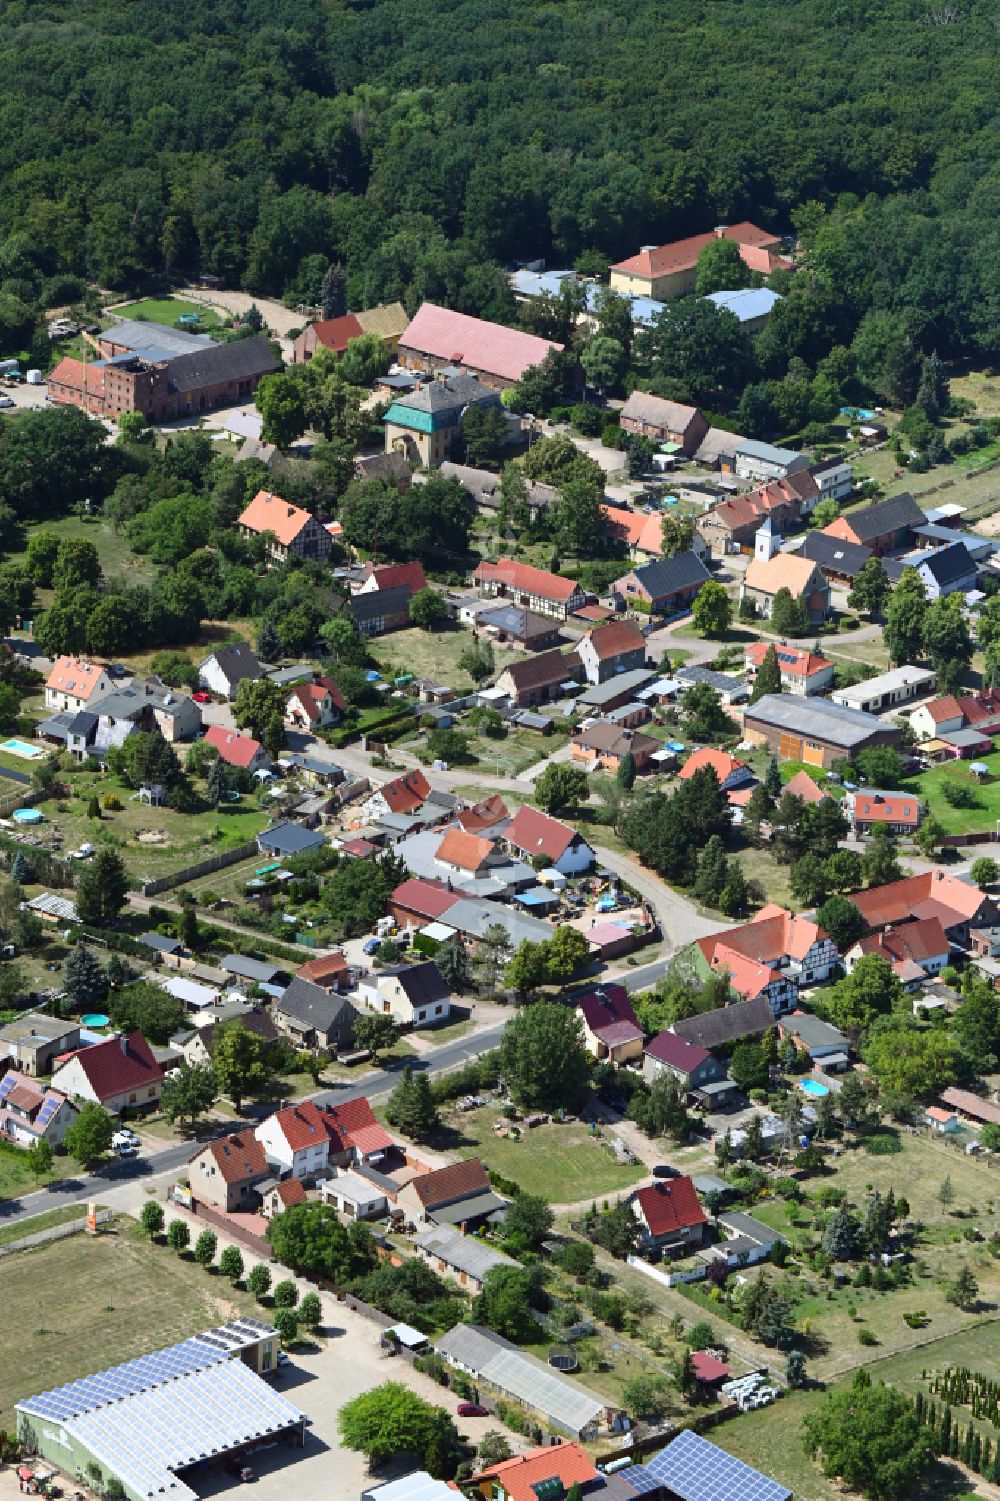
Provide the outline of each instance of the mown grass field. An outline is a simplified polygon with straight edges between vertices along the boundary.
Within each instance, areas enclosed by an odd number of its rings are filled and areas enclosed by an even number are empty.
[[[453,1148],[460,1157],[480,1156],[486,1166],[517,1182],[526,1193],[541,1195],[552,1202],[566,1204],[617,1193],[646,1176],[641,1164],[619,1165],[613,1155],[608,1136],[596,1137],[577,1121],[525,1129],[519,1141],[494,1136],[491,1125],[501,1117],[497,1108],[486,1108],[463,1114],[450,1112],[445,1123],[461,1137]]]
[[[68,516],[25,527],[25,543],[38,531],[51,532],[61,539],[72,540],[84,539],[93,543],[97,550],[104,577],[124,577],[132,585],[151,583],[155,571],[148,562],[133,551],[125,535],[116,532],[109,523],[97,517],[86,519],[74,516]],[[50,602],[53,591],[39,590],[37,598],[44,604]],[[23,551],[10,554],[10,561],[17,562],[24,556]]]
[[[952,834],[983,831],[992,833],[1000,816],[1000,751],[994,751],[981,758],[995,780],[977,783],[970,773],[968,761],[950,761],[935,766],[906,782],[906,789],[920,797],[927,804],[946,832]],[[957,786],[967,789],[974,799],[973,806],[956,808],[945,798],[944,788]]]
[[[188,327],[177,323],[182,314],[197,314],[200,320],[198,325],[189,327],[191,332],[205,332],[220,325],[220,317],[215,310],[205,305],[174,297],[150,298],[108,309],[125,319],[136,319],[159,323],[172,327]]]
[[[2,1263],[6,1332],[6,1357],[0,1368],[0,1411],[9,1416],[17,1400],[179,1341],[253,1307],[253,1298],[233,1289],[227,1280],[209,1277],[195,1262],[178,1257],[166,1247],[147,1243],[132,1220],[116,1220],[111,1231],[92,1238],[82,1234],[6,1258]]]
[[[455,624],[441,626],[432,631],[413,627],[371,640],[368,644],[369,651],[387,678],[408,674],[447,685],[459,692],[469,691],[473,685],[471,677],[457,665],[458,659],[468,647],[472,639],[470,632]]]

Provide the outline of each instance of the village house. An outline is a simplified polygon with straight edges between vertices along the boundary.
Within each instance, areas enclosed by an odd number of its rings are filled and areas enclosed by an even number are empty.
[[[808,1057],[811,1064],[825,1072],[841,1072],[849,1066],[849,1041],[842,1031],[813,1014],[797,1011],[779,1021],[778,1032],[780,1038],[792,1041],[798,1051]]]
[[[801,770],[784,785],[784,793],[789,793],[804,800],[807,804],[815,804],[831,800],[830,794],[818,786],[808,772]]]
[[[385,452],[402,454],[408,462],[425,468],[433,467],[450,458],[461,437],[463,415],[471,408],[504,412],[497,392],[473,375],[454,373],[428,382],[414,391],[396,396],[383,417]],[[512,435],[516,436],[520,426],[517,417],[507,420]]]
[[[310,979],[300,970],[273,1006],[273,1018],[277,1029],[297,1047],[304,1050],[327,1052],[334,1055],[351,1052],[355,1046],[355,1024],[358,1010],[347,997]],[[343,967],[337,971],[337,977],[347,977],[345,956],[339,955]]]
[[[112,1115],[154,1108],[160,1097],[164,1075],[142,1033],[134,1031],[127,1035],[114,1036],[79,1050],[55,1068],[51,1082],[53,1090],[78,1100],[100,1104]]]
[[[722,310],[730,312],[737,317],[745,333],[755,335],[767,327],[773,310],[782,299],[780,295],[768,287],[747,287],[708,293],[705,299]]]
[[[55,1147],[62,1143],[67,1129],[77,1118],[79,1109],[66,1094],[46,1087],[24,1073],[11,1069],[0,1078],[0,1139],[26,1150],[42,1140]]]
[[[712,577],[709,571],[692,550],[673,557],[657,559],[641,565],[626,573],[612,585],[612,592],[634,609],[646,607],[644,614],[668,615],[682,611],[689,605],[704,583]]]
[[[265,537],[269,559],[283,563],[289,556],[318,561],[329,559],[332,549],[332,539],[328,531],[307,511],[270,492],[260,490],[240,515],[238,522],[241,536],[248,538]]]
[[[378,1166],[395,1146],[394,1141],[376,1121],[368,1099],[360,1098],[334,1106],[317,1106],[311,1099],[284,1107],[261,1122],[253,1132],[262,1147],[270,1169],[282,1179],[294,1177],[306,1183],[326,1175],[332,1167],[349,1167],[367,1163]]]
[[[621,984],[609,983],[575,997],[575,1008],[582,1021],[583,1037],[588,1051],[597,1059],[606,1059],[615,1064],[622,1064],[642,1056],[643,1034],[627,991]]]
[[[435,1225],[448,1225],[466,1231],[475,1229],[505,1209],[507,1202],[491,1191],[488,1174],[479,1158],[470,1158],[419,1175],[403,1186],[397,1196],[397,1203],[420,1230]]]
[[[401,303],[395,302],[369,309],[311,323],[293,341],[292,363],[302,363],[310,359],[321,348],[336,354],[343,354],[352,340],[370,332],[380,338],[391,355],[395,353],[399,341],[410,321]]]
[[[498,644],[535,652],[554,647],[560,641],[561,625],[559,621],[514,604],[500,604],[491,608],[480,609],[476,615],[473,630],[474,634],[486,637]]]
[[[726,1078],[726,1068],[713,1054],[699,1044],[688,1041],[666,1029],[655,1036],[643,1049],[643,1077],[650,1085],[666,1072],[672,1075],[686,1092],[692,1092],[707,1085],[720,1082]]]
[[[766,996],[758,994],[745,999],[739,999],[731,1004],[672,1023],[668,1030],[687,1041],[692,1042],[710,1051],[723,1048],[749,1037],[758,1037],[775,1026],[775,1013]]]
[[[429,585],[422,564],[416,561],[404,563],[386,564],[377,564],[367,561],[364,566],[365,578],[359,589],[353,592],[361,594],[370,594],[403,585],[408,586],[413,594],[419,593]]]
[[[407,628],[410,624],[410,608],[413,592],[409,584],[400,584],[392,587],[379,589],[372,592],[359,592],[351,595],[348,601],[348,609],[359,635],[370,638],[380,636],[394,630]]]
[[[921,807],[919,799],[915,795],[866,789],[856,791],[848,791],[842,805],[849,822],[857,836],[869,835],[876,826],[886,827],[891,834],[901,835],[914,834],[921,821]]]
[[[611,290],[630,297],[647,297],[657,301],[665,301],[694,293],[698,258],[702,250],[716,239],[725,238],[738,243],[741,258],[750,269],[767,275],[776,269],[792,265],[781,253],[781,238],[749,222],[743,221],[655,247],[645,247],[628,259],[611,266],[609,284]]]
[[[481,596],[507,598],[542,615],[552,616],[561,620],[585,602],[585,594],[578,583],[547,571],[521,563],[509,558],[501,558],[495,561],[481,561],[471,578]]]
[[[401,1027],[416,1029],[437,1025],[445,1020],[450,1012],[450,991],[433,960],[429,959],[418,963],[382,968],[360,980],[357,991],[357,999],[360,1005],[379,1014],[390,1015]]]
[[[995,901],[969,882],[950,872],[936,868],[880,886],[851,894],[847,897],[858,909],[870,929],[874,931],[901,926],[922,918],[938,917],[951,945],[961,948],[968,947],[973,930],[995,926],[1000,915]]]
[[[481,877],[487,873],[490,866],[503,860],[503,856],[496,853],[492,839],[466,832],[456,824],[446,830],[435,852],[434,861],[439,866],[445,879],[454,876],[464,880]]]
[[[747,958],[779,970],[798,985],[812,985],[828,980],[839,962],[839,953],[832,939],[816,922],[772,903],[762,907],[749,923],[727,929],[698,941],[705,958],[715,970],[721,967],[715,955],[720,945]]]
[[[811,464],[809,472],[817,484],[819,491],[819,500],[830,498],[839,501],[846,499],[853,491],[853,469],[851,464],[839,455]]]
[[[867,561],[875,554],[870,547],[827,535],[824,531],[814,531],[807,533],[798,550],[798,555],[815,562],[829,582],[851,587]],[[891,560],[888,571],[892,582]]]
[[[918,739],[924,741],[972,727],[989,736],[1000,731],[1000,690],[994,688],[983,690],[976,694],[947,695],[921,705],[909,714],[909,721]]]
[[[561,1501],[576,1488],[578,1494],[605,1501],[603,1493],[610,1482],[604,1479],[589,1456],[575,1443],[550,1443],[541,1448],[535,1448],[498,1463],[470,1476],[467,1485],[485,1501]],[[616,1498],[622,1493],[614,1491]]]
[[[645,636],[637,626],[627,621],[610,621],[591,630],[577,643],[576,650],[583,665],[585,678],[591,683],[601,683],[621,672],[644,667],[646,652]]]
[[[310,982],[330,994],[349,990],[353,983],[351,968],[346,955],[340,949],[308,961],[296,971],[296,977]]]
[[[264,669],[251,648],[244,642],[236,642],[220,647],[199,665],[199,686],[230,700],[235,698],[240,682],[246,679],[258,682],[264,675]]]
[[[503,838],[509,849],[530,863],[542,855],[550,866],[567,876],[580,874],[590,869],[595,860],[594,852],[578,832],[568,825],[524,803],[518,810],[504,832]]]
[[[425,302],[418,310],[399,340],[398,361],[407,369],[457,369],[480,378],[486,385],[501,390],[516,384],[528,369],[542,363],[550,352],[563,350],[561,344],[520,331]]]
[[[428,799],[432,789],[423,771],[414,768],[382,786],[366,800],[361,809],[362,817],[366,823],[371,823],[388,813],[413,813]]]
[[[697,408],[680,404],[638,391],[633,391],[620,412],[620,425],[624,431],[644,436],[659,444],[668,444],[688,458],[694,455],[709,430],[709,424]]]
[[[504,694],[519,708],[530,708],[564,696],[567,690],[572,690],[582,675],[582,668],[578,656],[573,652],[567,653],[558,648],[509,662],[498,676],[495,686],[498,691]]]
[[[107,695],[115,685],[100,664],[70,656],[59,656],[53,665],[45,684],[45,705],[47,709],[66,712],[84,710],[91,702]]]
[[[808,469],[810,461],[805,453],[778,447],[762,441],[743,438],[737,445],[735,452],[735,472],[738,477],[765,483],[776,480],[781,480]]]
[[[188,1161],[187,1172],[193,1198],[226,1214],[253,1211],[259,1206],[259,1189],[272,1175],[262,1147],[251,1130],[245,1129],[217,1138],[200,1147]]]
[[[723,501],[697,519],[695,528],[708,547],[712,558],[721,559],[753,547],[754,539],[763,519],[762,512],[745,493]]]
[[[663,743],[653,737],[615,723],[610,716],[575,731],[571,739],[571,758],[589,771],[597,766],[616,774],[623,759],[628,755],[632,756],[638,774],[650,767],[653,757],[663,749]],[[643,705],[636,705],[636,715],[644,714],[648,718],[648,709]],[[617,715],[623,711],[611,711]]]
[[[830,612],[831,598],[830,584],[816,564],[790,553],[779,553],[769,558],[756,557],[749,563],[740,592],[740,602],[751,601],[763,618],[770,619],[773,609],[775,596],[784,588],[793,598],[804,600],[811,621],[821,623]]]
[[[800,523],[809,516],[820,498],[819,485],[808,470],[799,470],[784,477],[761,483],[746,494],[763,519],[770,518],[774,530],[783,531],[797,529]]]
[[[841,704],[859,712],[877,715],[893,712],[913,700],[933,692],[936,682],[936,676],[933,670],[904,665],[856,684],[832,691],[830,698],[833,703]]]
[[[317,728],[330,727],[338,723],[347,705],[333,678],[315,672],[308,681],[292,686],[285,704],[284,723],[290,729],[310,732]]]
[[[609,536],[624,543],[630,558],[642,560],[661,557],[663,552],[663,516],[658,510],[638,511],[629,509],[619,505],[602,505],[600,509],[605,529]],[[691,549],[700,560],[708,559],[709,554],[708,545],[697,531],[692,534]]]
[[[0,1059],[11,1059],[17,1066],[17,1071],[32,1077],[50,1074],[55,1059],[78,1048],[80,1044],[80,1027],[78,1022],[65,1020],[39,1012],[26,1012],[0,1028]]]
[[[959,592],[968,593],[977,587],[977,566],[964,542],[957,541],[951,545],[904,560],[914,565],[924,587],[926,598],[931,601]]]
[[[654,1252],[671,1254],[697,1247],[702,1243],[707,1223],[707,1217],[700,1203],[691,1178],[687,1174],[666,1180],[658,1180],[632,1192],[626,1200],[631,1208],[640,1227],[639,1250],[647,1254]]]
[[[754,745],[764,745],[782,759],[799,761],[828,771],[837,760],[848,760],[860,750],[877,745],[899,746],[902,740],[899,727],[876,717],[818,697],[805,699],[783,693],[764,696],[744,710],[744,738]]]
[[[860,938],[844,956],[845,969],[851,973],[859,960],[869,953],[878,953],[889,962],[906,988],[915,989],[929,977],[937,975],[950,961],[951,946],[940,918],[935,916],[903,923],[899,926],[889,925],[880,932]]]
[[[690,755],[678,775],[679,780],[688,782],[698,771],[709,768],[713,771],[723,791],[729,792],[752,786],[756,778],[751,768],[727,752],[708,747],[702,747]]]
[[[300,1181],[294,1178],[279,1182],[269,1179],[260,1186],[261,1200],[261,1213],[268,1222],[294,1205],[307,1202],[307,1194]]]
[[[182,977],[171,977],[162,982],[164,990],[192,1009],[199,1008],[198,1024],[189,1031],[175,1035],[170,1040],[172,1046],[178,1047],[184,1061],[190,1064],[206,1065],[212,1062],[217,1044],[223,1034],[223,1028],[231,1021],[238,1020],[243,1029],[261,1040],[266,1051],[279,1035],[279,1029],[264,1006],[250,1006],[243,1002],[223,1002],[219,991]],[[206,1021],[208,1015],[218,1019]]]
[[[834,664],[823,657],[807,649],[794,647],[786,644],[755,641],[746,646],[744,656],[748,682],[754,683],[767,655],[773,644],[780,673],[781,692],[803,697],[823,694],[832,686],[834,679]]]
[[[859,507],[839,517],[822,530],[824,535],[843,541],[868,547],[878,557],[912,544],[916,528],[926,523],[926,516],[909,492],[902,493],[877,503]]]
[[[398,925],[404,929],[419,927],[442,920],[449,909],[461,900],[460,894],[444,883],[415,877],[411,877],[401,883],[393,892],[390,899],[390,914]]]
[[[260,742],[250,736],[230,731],[219,725],[209,725],[203,742],[217,750],[219,759],[232,766],[252,772],[269,769],[272,764],[271,759]]]

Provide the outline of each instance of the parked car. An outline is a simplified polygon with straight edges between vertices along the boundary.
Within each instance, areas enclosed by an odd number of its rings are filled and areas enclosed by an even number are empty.
[[[129,1128],[122,1128],[116,1131],[112,1137],[112,1147],[116,1149],[120,1147],[138,1147],[140,1144],[140,1138]]]
[[[137,1156],[139,1148],[133,1143],[127,1143],[113,1148],[114,1155],[122,1160],[131,1159]]]
[[[681,1177],[680,1171],[676,1168],[667,1164],[660,1164],[653,1167],[652,1172],[654,1178],[664,1179]]]
[[[211,702],[211,695],[207,692],[203,690],[197,690],[191,694],[193,701],[204,704]]]
[[[0,395],[0,407],[5,409],[15,407],[15,402],[8,396],[4,395]]]
[[[487,1415],[487,1409],[479,1404],[467,1402],[461,1402],[457,1408],[457,1415],[461,1417],[479,1417]]]

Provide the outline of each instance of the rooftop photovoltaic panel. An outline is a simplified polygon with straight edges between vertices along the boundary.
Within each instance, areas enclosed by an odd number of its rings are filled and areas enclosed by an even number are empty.
[[[0,1101],[4,1100],[14,1087],[17,1082],[14,1073],[7,1073],[0,1081]]]
[[[644,1468],[682,1501],[732,1501],[735,1496],[741,1501],[789,1501],[791,1491],[689,1430],[685,1430],[657,1455],[645,1460]]]
[[[51,1097],[47,1097],[44,1101],[36,1123],[37,1127],[44,1127],[57,1113],[61,1104],[61,1100]]]

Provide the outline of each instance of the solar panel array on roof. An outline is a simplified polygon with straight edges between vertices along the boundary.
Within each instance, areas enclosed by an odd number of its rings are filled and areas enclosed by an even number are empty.
[[[735,1496],[741,1501],[789,1501],[791,1493],[787,1488],[742,1462],[690,1430],[684,1430],[659,1453],[645,1461],[644,1468],[683,1501],[732,1501]]]
[[[17,1081],[14,1073],[7,1073],[0,1081],[0,1104],[4,1101],[14,1087]]]
[[[194,1337],[179,1344],[81,1379],[49,1392],[25,1399],[20,1405],[26,1411],[58,1421],[64,1421],[125,1397],[140,1393],[229,1357],[229,1351],[211,1345],[200,1337]]]
[[[62,1102],[60,1098],[50,1094],[44,1101],[35,1124],[37,1129],[43,1129],[58,1112]]]

